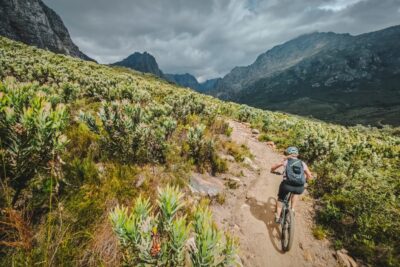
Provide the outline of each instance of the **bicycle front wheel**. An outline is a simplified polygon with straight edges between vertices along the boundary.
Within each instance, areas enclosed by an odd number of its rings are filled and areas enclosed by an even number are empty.
[[[285,253],[286,252],[290,250],[292,246],[294,238],[294,225],[295,227],[294,218],[294,214],[291,209],[288,209],[285,213],[282,224],[282,237],[281,239],[282,249]]]

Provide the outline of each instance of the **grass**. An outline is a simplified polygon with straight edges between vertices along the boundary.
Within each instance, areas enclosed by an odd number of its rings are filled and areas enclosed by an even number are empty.
[[[325,229],[320,225],[317,225],[312,228],[312,233],[314,237],[318,240],[322,240],[327,238],[328,234],[328,231]]]

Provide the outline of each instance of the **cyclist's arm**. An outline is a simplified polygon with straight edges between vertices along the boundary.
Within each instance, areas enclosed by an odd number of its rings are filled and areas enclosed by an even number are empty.
[[[278,163],[280,164],[276,164],[272,166],[270,171],[273,172],[277,169],[283,166],[285,164],[281,163]]]
[[[313,178],[313,176],[311,172],[307,166],[304,170],[304,172],[306,176],[307,180],[312,180]]]

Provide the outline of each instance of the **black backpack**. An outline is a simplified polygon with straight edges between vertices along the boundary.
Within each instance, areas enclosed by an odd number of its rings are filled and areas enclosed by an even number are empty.
[[[287,161],[286,170],[285,168],[286,179],[287,183],[294,186],[302,186],[304,185],[306,181],[305,177],[304,172],[303,162],[301,160],[294,158],[289,158]]]

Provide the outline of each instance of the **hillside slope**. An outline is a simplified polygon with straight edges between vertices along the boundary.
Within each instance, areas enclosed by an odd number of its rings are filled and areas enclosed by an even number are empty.
[[[224,195],[245,190],[246,170],[263,155],[278,155],[264,151],[262,141],[273,141],[280,150],[290,145],[298,146],[304,159],[319,178],[308,188],[316,201],[316,220],[318,226],[313,233],[320,238],[331,238],[336,249],[345,248],[353,255],[374,266],[399,266],[400,204],[400,141],[398,129],[390,128],[345,127],[226,102],[176,86],[154,76],[102,65],[48,52],[0,37],[0,156],[1,168],[0,221],[5,223],[0,234],[0,266],[43,264],[48,265],[117,266],[130,259],[157,265],[163,258],[156,255],[174,257],[160,250],[161,245],[170,247],[171,237],[164,234],[172,228],[158,226],[154,219],[141,221],[148,223],[137,229],[136,216],[116,216],[130,211],[139,212],[146,217],[151,204],[155,213],[162,209],[156,201],[161,193],[157,190],[168,185],[178,186],[184,197],[170,196],[186,200],[173,224],[181,234],[183,242],[196,231],[195,242],[199,245],[204,244],[206,255],[198,255],[195,250],[190,251],[193,260],[209,260],[215,263],[220,257],[231,260],[227,255],[236,255],[236,241],[215,227],[205,206],[210,201],[224,207]],[[205,197],[190,191],[189,183],[196,177],[207,177],[206,185],[215,180],[225,189],[212,197]],[[259,131],[258,143],[254,138],[248,145],[239,145],[228,121],[236,120]],[[130,251],[121,245],[138,239],[126,241],[125,230],[142,240],[138,250]],[[245,227],[240,235],[248,234],[247,229],[266,229],[261,221],[268,217],[259,214],[260,208],[250,203],[259,228]],[[261,186],[249,186],[249,192],[263,188],[273,178],[268,172],[268,161],[261,173],[267,180],[257,179]],[[286,256],[276,252],[255,256],[254,262],[266,255],[273,255],[274,262],[286,262]],[[268,189],[268,194],[274,194],[275,180]],[[194,230],[186,228],[189,221],[194,220]],[[253,246],[243,248],[249,256]],[[247,128],[241,136],[245,137],[251,129]],[[157,241],[157,228],[162,238]],[[290,261],[297,262],[295,255]]]
[[[400,40],[400,26],[395,26],[378,31],[354,36],[348,34],[324,33],[313,33],[304,35],[275,47],[258,57],[254,63],[246,67],[237,67],[227,74],[210,94],[223,99],[227,99],[257,107],[288,112],[303,115],[310,115],[323,120],[338,122],[344,124],[353,124],[357,123],[379,125],[383,124],[400,125],[399,114],[400,108],[400,53],[397,47]]]

